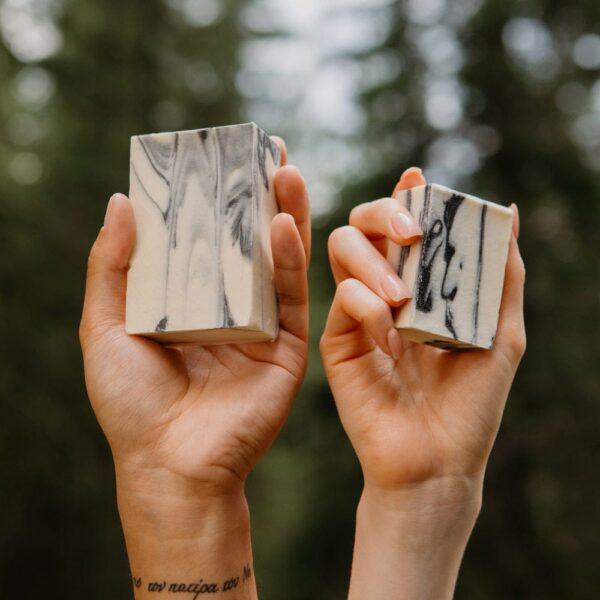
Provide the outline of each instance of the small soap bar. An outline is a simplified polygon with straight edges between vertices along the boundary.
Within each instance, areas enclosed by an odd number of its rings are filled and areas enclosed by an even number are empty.
[[[278,209],[273,188],[273,175],[280,163],[280,149],[265,132],[252,123],[216,128],[135,136],[131,138],[130,171],[130,196],[136,221],[136,243],[131,258],[127,284],[126,331],[167,343],[195,342],[209,344],[263,341],[275,339],[278,332],[278,310],[274,285],[269,226]]]
[[[395,325],[407,339],[446,349],[482,348],[487,349],[492,346],[496,331],[513,216],[511,209],[435,184],[431,184],[399,192],[395,197],[416,219],[424,233],[422,239],[413,245],[404,247],[390,244],[388,260],[412,291],[412,300],[399,309],[395,317]]]

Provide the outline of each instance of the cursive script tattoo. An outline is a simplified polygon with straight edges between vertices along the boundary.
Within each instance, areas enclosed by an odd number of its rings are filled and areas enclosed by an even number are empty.
[[[223,581],[206,581],[202,578],[197,581],[188,583],[180,582],[154,581],[149,581],[145,586],[147,591],[155,593],[180,593],[189,594],[193,600],[197,599],[200,594],[215,594],[219,592],[227,592],[235,589],[241,584],[243,584],[252,578],[252,570],[250,565],[245,565],[241,574],[227,579]],[[140,577],[132,577],[132,581],[135,588],[140,588],[145,585]]]

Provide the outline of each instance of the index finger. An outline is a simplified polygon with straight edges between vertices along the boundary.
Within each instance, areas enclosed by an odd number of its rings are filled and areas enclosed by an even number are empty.
[[[400,245],[407,245],[412,243],[423,233],[415,219],[407,209],[403,207],[396,198],[383,198],[359,205],[353,208],[350,214],[349,223],[371,239],[375,240],[385,237]]]

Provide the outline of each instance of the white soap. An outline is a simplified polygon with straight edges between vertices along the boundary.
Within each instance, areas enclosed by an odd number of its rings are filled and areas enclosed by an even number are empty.
[[[511,209],[435,184],[400,191],[395,197],[417,220],[424,233],[423,238],[411,246],[401,247],[390,243],[388,260],[412,291],[412,300],[396,311],[395,324],[405,338],[445,349],[488,348],[492,346],[496,332],[513,216]]]
[[[126,331],[167,343],[196,342],[207,344],[263,341],[275,339],[278,332],[278,315],[270,240],[270,224],[278,209],[273,188],[273,175],[280,162],[280,148],[254,123],[215,128],[135,136],[131,138],[130,173],[130,196],[136,221],[136,244],[131,257],[127,284]]]

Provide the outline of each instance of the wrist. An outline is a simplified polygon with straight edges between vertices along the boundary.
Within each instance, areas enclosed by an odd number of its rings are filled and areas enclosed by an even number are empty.
[[[256,600],[256,589],[253,574],[249,510],[241,481],[237,487],[224,489],[182,478],[169,472],[136,472],[134,477],[128,470],[117,466],[117,497],[133,581],[136,600],[155,597],[156,592],[184,591],[193,594],[212,593],[214,598],[229,597],[229,591],[235,589],[240,599]]]
[[[359,505],[359,510],[370,511],[388,520],[395,520],[401,521],[409,519],[417,525],[421,522],[425,525],[431,525],[432,519],[449,522],[463,523],[466,525],[474,523],[478,516],[481,506],[483,477],[447,476],[405,485],[398,489],[383,489],[366,481]]]
[[[382,490],[366,484],[357,511],[356,537],[349,599],[368,598],[418,598],[436,600],[452,598],[459,567],[468,540],[480,509],[481,487],[476,480],[458,478],[441,478],[411,485],[399,490]]]
[[[465,546],[481,508],[482,483],[478,480],[464,477],[443,477],[409,485],[397,490],[383,490],[366,484],[358,506],[357,517],[358,521],[364,521],[371,528],[391,536],[396,532],[402,536],[402,543],[427,552],[431,548],[446,544],[456,547],[460,545]]]
[[[250,536],[249,513],[242,482],[238,480],[235,484],[221,485],[209,479],[189,479],[165,469],[146,469],[124,464],[116,464],[116,483],[118,508],[126,537],[142,537],[161,540],[220,536],[227,532]]]
[[[481,490],[469,481],[454,481],[437,480],[418,484],[406,489],[392,491],[383,491],[365,486],[357,510],[357,526],[368,532],[373,539],[381,538],[382,542],[417,556],[421,555],[426,556],[443,548],[462,555],[479,514],[481,503]]]

